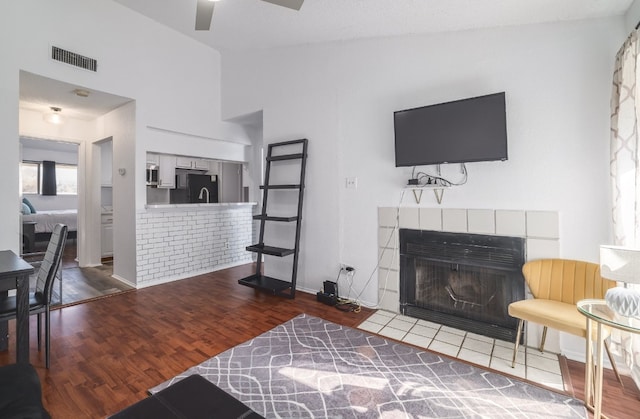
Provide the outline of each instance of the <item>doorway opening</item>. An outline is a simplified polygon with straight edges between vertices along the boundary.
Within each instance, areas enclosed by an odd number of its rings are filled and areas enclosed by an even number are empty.
[[[20,97],[19,106],[21,145],[20,150],[21,188],[29,185],[32,189],[22,194],[35,205],[36,212],[74,210],[73,219],[53,221],[65,223],[70,228],[62,266],[62,282],[54,286],[54,293],[58,294],[58,303],[70,304],[133,288],[113,273],[113,240],[111,235],[110,254],[105,255],[99,239],[105,229],[113,232],[113,218],[107,227],[103,222],[105,207],[111,208],[113,193],[110,185],[103,184],[100,161],[96,162],[92,141],[104,137],[104,132],[117,132],[122,126],[122,118],[112,117],[115,111],[133,101],[129,98],[122,97],[59,81],[24,71],[20,71]],[[29,254],[29,259],[38,257],[34,254],[45,252],[48,242],[43,220],[35,220],[27,223],[23,216],[21,220],[22,254]],[[55,164],[54,193],[44,193],[40,188],[45,161]],[[75,190],[69,191],[64,184],[64,170],[73,173]],[[74,161],[70,165],[64,156],[63,147],[73,147]],[[29,157],[29,147],[43,149],[40,156]],[[32,182],[27,184],[27,170],[30,166],[32,173]],[[131,264],[135,256],[125,255],[124,260]],[[107,256],[105,263],[101,264],[103,256]],[[55,118],[50,115],[53,110]]]

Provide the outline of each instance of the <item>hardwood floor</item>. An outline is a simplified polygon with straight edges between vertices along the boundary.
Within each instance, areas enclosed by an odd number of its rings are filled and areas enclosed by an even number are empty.
[[[69,239],[66,243],[62,261],[62,273],[63,277],[62,286],[62,299],[60,299],[60,291],[59,282],[54,283],[53,296],[54,304],[70,305],[108,295],[131,290],[131,287],[113,278],[113,261],[104,261],[101,266],[80,268],[76,259],[77,255],[76,245],[77,241],[74,239]],[[48,242],[37,242],[35,251],[45,252]],[[33,257],[26,256],[25,259],[29,261],[41,259],[43,256]]]
[[[42,380],[44,404],[54,418],[84,417],[95,418],[112,414],[145,397],[148,389],[201,362],[227,349],[254,337],[301,313],[306,313],[354,328],[373,312],[364,308],[360,313],[345,313],[316,301],[315,296],[299,292],[294,300],[271,296],[237,284],[237,280],[254,271],[250,264],[214,273],[116,295],[54,310],[51,317],[52,350],[50,370],[44,369],[44,352],[38,352],[36,342],[36,317],[31,318],[31,359]],[[606,380],[605,413],[616,418],[637,417],[640,406],[636,393],[615,392],[615,381]],[[572,380],[578,388],[584,373],[579,364],[573,368],[568,364]],[[0,366],[15,362],[15,352],[11,349],[0,354]],[[9,348],[15,348],[15,342],[11,339]]]
[[[603,377],[603,414],[607,416],[611,419],[615,418],[622,419],[637,419],[640,415],[640,392],[631,377],[622,375],[624,387],[621,386],[612,370],[605,369]],[[565,359],[566,362],[567,372],[571,382],[571,394],[582,401],[584,397],[585,382],[584,377],[585,372],[583,363]]]

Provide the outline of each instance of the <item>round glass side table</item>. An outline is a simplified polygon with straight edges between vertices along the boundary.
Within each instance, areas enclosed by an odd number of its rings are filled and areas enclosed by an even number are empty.
[[[604,339],[608,336],[603,333],[603,328],[613,328],[637,334],[640,334],[640,319],[632,317],[623,316],[611,310],[603,299],[587,299],[578,301],[577,306],[578,311],[586,317],[586,355],[585,378],[585,404],[588,408],[593,409],[594,419],[602,418],[603,351],[604,347]],[[593,330],[594,321],[596,326],[596,340],[595,369],[594,366],[594,356],[592,348]],[[593,395],[593,405],[590,403]]]

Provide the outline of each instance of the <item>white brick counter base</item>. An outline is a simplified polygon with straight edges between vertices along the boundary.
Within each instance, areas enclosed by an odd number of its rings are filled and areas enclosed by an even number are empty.
[[[252,244],[252,211],[255,203],[240,204],[176,205],[151,206],[137,214],[136,250],[137,254],[137,288],[141,288],[185,278],[251,262],[253,261],[253,254],[244,248]]]

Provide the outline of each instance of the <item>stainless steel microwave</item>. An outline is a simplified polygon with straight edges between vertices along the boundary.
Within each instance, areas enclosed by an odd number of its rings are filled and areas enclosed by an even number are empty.
[[[146,185],[153,186],[157,186],[158,184],[158,166],[152,164],[148,164],[147,166],[146,173]]]

